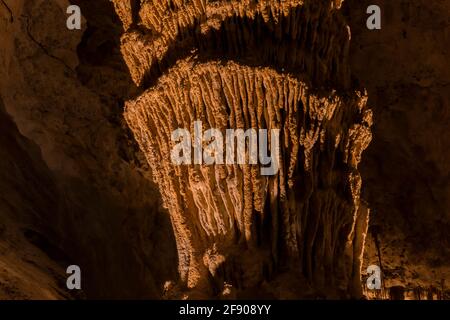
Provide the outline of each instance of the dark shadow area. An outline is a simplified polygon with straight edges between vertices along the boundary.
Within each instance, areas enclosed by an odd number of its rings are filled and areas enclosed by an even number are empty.
[[[188,27],[180,28],[177,37],[171,41],[166,54],[160,61],[153,64],[150,70],[146,70],[142,88],[146,89],[155,85],[161,75],[166,74],[178,61],[186,58],[191,55],[194,49],[197,53],[199,62],[206,62],[214,60],[225,62],[231,60],[247,66],[260,68],[269,67],[284,73],[288,73],[304,82],[316,90],[323,89],[328,93],[330,88],[344,91],[349,89],[349,75],[342,60],[346,46],[338,41],[346,41],[347,35],[347,30],[344,22],[337,13],[329,13],[327,17],[321,17],[323,24],[306,18],[316,9],[301,6],[290,9],[287,15],[282,15],[277,19],[271,17],[267,22],[259,12],[254,18],[235,16],[224,19],[218,29],[211,28],[205,33],[200,32],[200,18]],[[133,29],[144,37],[155,37],[150,31],[140,26]],[[336,30],[340,31],[339,37],[331,37],[331,29],[336,35]]]
[[[448,58],[450,49],[448,38],[450,24],[448,19],[449,3],[445,1],[389,1],[385,0],[367,1],[345,0],[344,9],[352,31],[351,58],[353,78],[368,90],[369,99],[368,104],[374,111],[373,141],[364,154],[361,168],[363,179],[363,197],[367,199],[372,210],[370,224],[379,228],[378,239],[382,254],[383,266],[390,275],[389,281],[400,281],[409,289],[424,281],[429,286],[440,287],[442,280],[449,276],[450,262],[450,179],[448,162],[450,158],[448,132],[450,118],[448,113],[450,97],[450,67]],[[382,29],[373,31],[366,29],[367,7],[374,4],[379,5],[382,11]],[[369,249],[365,262],[376,262],[376,250],[370,249],[370,244],[375,240],[369,237]],[[405,297],[399,288],[393,288],[391,294],[395,298]]]

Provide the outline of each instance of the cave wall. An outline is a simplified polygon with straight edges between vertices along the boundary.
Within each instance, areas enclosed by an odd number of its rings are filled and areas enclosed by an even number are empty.
[[[147,89],[157,86],[162,75],[176,70],[178,61],[186,66],[194,62],[217,71],[217,60],[225,55],[227,61],[239,61],[254,76],[258,67],[269,68],[276,79],[289,79],[285,74],[306,73],[296,85],[306,87],[325,86],[325,96],[333,89],[352,90],[367,88],[368,104],[374,111],[373,140],[358,167],[362,175],[362,196],[369,204],[359,201],[358,215],[364,217],[371,207],[371,220],[365,246],[362,272],[370,264],[381,264],[386,288],[381,295],[365,290],[366,296],[379,298],[402,297],[419,299],[448,297],[449,255],[448,111],[449,91],[448,45],[449,41],[448,0],[423,1],[346,0],[342,9],[328,19],[337,25],[331,28],[317,10],[297,15],[298,20],[324,39],[335,39],[333,45],[307,37],[299,31],[289,30],[287,39],[280,24],[275,28],[268,21],[274,17],[241,8],[236,17],[229,5],[225,9],[218,0],[212,15],[199,22],[196,18],[204,6],[202,1],[186,1],[191,6],[179,15],[163,16],[168,9],[160,5],[155,12],[150,0],[140,7],[136,1],[123,1],[115,7],[108,1],[71,0],[81,7],[84,18],[82,31],[68,31],[65,26],[67,0],[5,0],[0,2],[0,121],[1,125],[0,236],[0,298],[160,298],[166,280],[165,297],[181,297],[173,284],[178,282],[178,257],[172,227],[149,165],[136,143],[123,116],[124,101],[129,100],[128,120],[137,127],[139,114],[131,111],[136,99]],[[304,280],[294,281],[291,273],[262,271],[258,268],[246,270],[260,286],[257,290],[239,290],[240,297],[299,297],[296,287],[308,288]],[[78,296],[64,289],[67,264],[80,264],[83,272],[83,292]],[[365,28],[366,7],[377,3],[382,9],[382,31],[370,31]],[[279,47],[278,42],[290,43],[295,38],[325,46],[314,46],[316,59],[296,44]],[[231,298],[234,293],[221,275],[215,279],[214,294],[221,289]],[[261,27],[258,38],[249,34],[253,14]],[[352,31],[348,49],[343,44],[348,36],[347,21]],[[321,158],[325,151],[313,149],[313,159]],[[361,253],[363,241],[357,241],[354,252]],[[256,46],[255,56],[249,56],[248,45]],[[262,261],[273,261],[266,258],[271,249],[265,248]],[[340,165],[337,176],[344,180],[345,176]],[[342,1],[333,1],[333,7],[340,8]],[[363,218],[355,226],[365,229]],[[285,20],[287,25],[296,26],[295,20]],[[358,272],[352,287],[359,286]],[[215,260],[207,258],[208,264],[215,267]],[[236,30],[241,30],[238,37],[230,37]],[[327,170],[322,176],[337,175]],[[302,1],[288,1],[292,7]],[[347,194],[343,202],[352,205]],[[169,82],[177,78],[169,76],[164,79]],[[314,20],[302,19],[315,14]],[[323,127],[336,124],[334,119]],[[221,34],[229,37],[218,41]],[[174,9],[181,1],[173,1]]]
[[[63,252],[67,258],[59,267],[64,271],[70,263],[81,266],[83,291],[87,298],[156,298],[162,295],[164,281],[175,277],[176,253],[170,224],[158,200],[157,191],[141,169],[139,156],[127,132],[120,123],[121,113],[120,101],[101,88],[107,77],[119,87],[128,87],[127,74],[114,67],[113,60],[105,68],[91,66],[88,61],[78,59],[78,45],[83,42],[82,51],[87,52],[90,47],[97,48],[108,41],[108,26],[83,24],[85,29],[80,31],[69,31],[66,27],[68,1],[5,1],[6,6],[0,3],[1,20],[0,87],[5,109],[12,117],[22,135],[31,140],[39,149],[54,185],[42,181],[42,194],[49,194],[47,204],[31,195],[30,204],[38,213],[35,218],[48,229],[31,229],[40,240],[34,243],[43,255],[51,255],[49,243]],[[111,5],[105,1],[100,7],[111,12],[109,20],[114,18]],[[50,294],[33,293],[30,287],[28,294],[46,299]],[[95,15],[95,8],[84,6],[84,13]],[[64,288],[66,282],[58,278],[55,283]],[[91,31],[91,37],[85,34],[86,28]],[[115,42],[112,34],[109,41]]]
[[[374,110],[373,141],[365,154],[361,167],[364,184],[363,197],[369,202],[372,209],[371,228],[368,239],[364,268],[371,264],[380,264],[374,239],[378,239],[386,288],[398,286],[404,289],[406,298],[437,298],[437,294],[448,297],[448,281],[450,269],[450,244],[449,240],[450,220],[449,147],[448,130],[449,126],[450,76],[449,54],[450,46],[450,23],[449,19],[450,5],[448,1],[357,1],[349,0],[344,3],[346,16],[352,31],[352,44],[350,50],[351,65],[354,76],[368,92],[369,104]],[[366,17],[365,9],[372,4],[379,5],[382,10],[382,30],[370,31],[365,26]],[[383,296],[389,299],[389,291]]]
[[[41,233],[50,231],[41,223],[40,218],[53,208],[58,201],[54,198],[56,187],[51,175],[50,171],[42,159],[39,148],[31,141],[21,135],[11,118],[6,114],[3,102],[0,98],[0,234],[0,299],[63,299],[68,298],[72,296],[60,288],[64,275],[64,269],[57,263],[65,261],[64,254],[49,245],[49,257],[33,244],[43,243],[43,239],[38,236]]]

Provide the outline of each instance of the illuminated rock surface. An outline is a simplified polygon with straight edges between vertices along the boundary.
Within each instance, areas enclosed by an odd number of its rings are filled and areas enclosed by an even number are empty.
[[[360,268],[364,239],[367,229],[368,209],[360,205],[361,180],[357,168],[363,150],[370,144],[372,118],[364,96],[349,87],[348,49],[350,34],[339,12],[330,2],[296,1],[221,1],[184,1],[165,7],[157,1],[142,4],[138,14],[118,11],[119,15],[141,17],[131,23],[125,23],[126,32],[122,38],[122,52],[136,84],[148,88],[142,95],[126,104],[125,117],[149,163],[171,218],[177,242],[181,287],[186,287],[188,297],[210,297],[222,292],[225,284],[231,285],[238,295],[259,291],[263,295],[280,298],[326,296],[333,297],[358,297],[360,293]],[[281,156],[279,173],[272,177],[260,176],[258,166],[244,165],[208,165],[175,166],[170,160],[171,133],[178,128],[192,129],[195,120],[203,121],[207,129],[281,129]]]
[[[0,155],[0,298],[191,298],[310,298],[359,296],[366,277],[364,271],[369,264],[382,265],[386,289],[382,295],[363,291],[370,298],[448,298],[449,255],[448,110],[449,92],[448,5],[446,1],[325,1],[165,1],[49,0],[5,0],[0,2]],[[171,129],[191,126],[197,109],[206,128],[281,128],[282,162],[278,176],[260,177],[258,166],[173,166],[168,155]],[[82,292],[74,293],[65,288],[65,268],[71,263],[82,266]],[[365,29],[367,5],[380,4],[383,14],[383,29],[377,32]],[[80,5],[84,20],[81,32],[66,29],[66,8],[70,3]],[[366,221],[370,209],[369,229],[366,236]],[[363,277],[358,273],[362,262]]]

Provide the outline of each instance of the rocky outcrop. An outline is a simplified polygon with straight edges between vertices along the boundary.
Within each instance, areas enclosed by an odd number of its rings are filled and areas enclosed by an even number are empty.
[[[122,53],[135,83],[147,90],[126,104],[125,117],[148,161],[171,218],[178,249],[180,281],[177,292],[191,298],[224,296],[223,292],[239,297],[259,295],[278,298],[309,297],[357,297],[361,296],[360,269],[368,218],[368,208],[360,202],[361,179],[358,170],[361,154],[371,140],[372,112],[367,108],[365,95],[351,88],[348,60],[349,31],[339,11],[340,2],[324,1],[294,1],[179,1],[167,2],[149,1],[137,6],[137,1],[113,1],[124,25],[125,32],[122,38]],[[205,124],[204,130],[215,128],[222,132],[228,129],[280,129],[280,166],[275,176],[261,176],[259,165],[174,165],[170,156],[174,143],[171,138],[173,131],[182,127],[194,132],[193,124],[198,120]],[[277,152],[272,142],[271,153]]]

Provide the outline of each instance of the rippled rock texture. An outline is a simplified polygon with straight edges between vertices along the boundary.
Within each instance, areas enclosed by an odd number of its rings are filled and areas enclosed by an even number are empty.
[[[342,298],[357,297],[405,299],[448,298],[450,232],[448,162],[449,40],[448,1],[326,0],[221,0],[140,0],[0,0],[0,299],[147,298]],[[280,166],[276,176],[261,176],[259,165],[173,165],[170,159],[172,129],[186,128],[192,133],[194,120],[202,120],[203,129],[280,129]],[[364,290],[367,266],[375,264],[383,269],[383,291]],[[65,270],[70,263],[82,267],[82,292],[67,291]],[[382,8],[382,30],[371,31],[366,28],[366,8],[373,3]],[[82,30],[66,29],[67,7],[71,4],[79,5],[83,16]]]
[[[146,91],[126,104],[125,117],[149,163],[171,218],[177,242],[181,291],[189,297],[212,297],[226,294],[241,295],[257,293],[278,298],[316,296],[357,297],[361,295],[360,274],[361,260],[368,219],[368,210],[360,201],[361,179],[358,170],[361,154],[370,142],[372,117],[364,94],[351,88],[348,60],[350,33],[335,2],[326,1],[198,1],[127,1],[113,1],[124,25],[121,50],[135,83]],[[171,162],[172,132],[179,128],[193,129],[194,121],[202,121],[206,129],[280,129],[280,170],[274,177],[261,176],[258,165],[197,165],[177,166]]]

